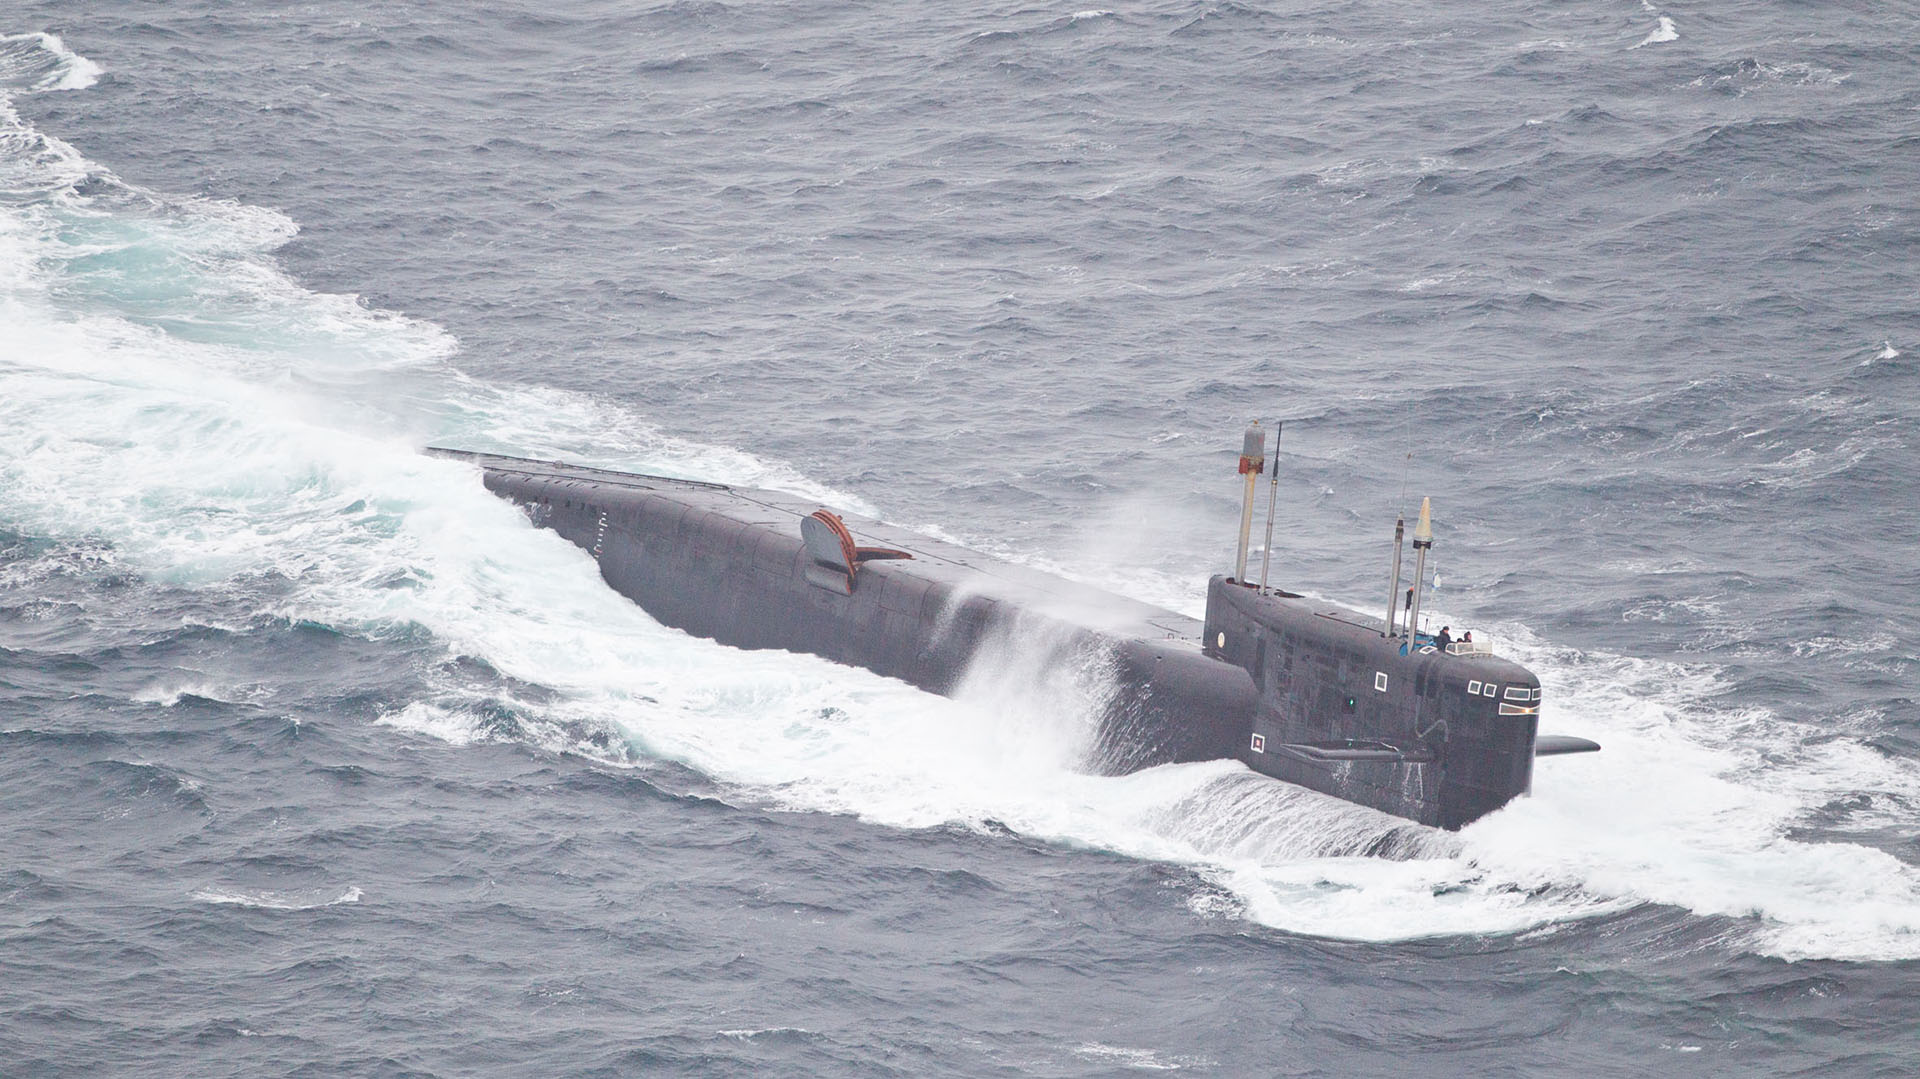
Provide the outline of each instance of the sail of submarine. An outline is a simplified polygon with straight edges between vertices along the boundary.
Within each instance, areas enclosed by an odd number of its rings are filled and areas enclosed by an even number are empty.
[[[1236,759],[1257,772],[1428,825],[1456,830],[1529,791],[1535,757],[1600,749],[1585,739],[1537,734],[1541,684],[1530,671],[1477,645],[1447,646],[1416,630],[1424,562],[1433,538],[1425,502],[1414,535],[1416,571],[1407,618],[1398,619],[1403,522],[1398,528],[1385,622],[1280,589],[1245,581],[1256,477],[1266,472],[1265,433],[1256,423],[1246,434],[1239,463],[1245,489],[1235,573],[1210,578],[1205,622],[879,522],[841,514],[786,493],[435,447],[429,453],[478,465],[485,486],[594,556],[606,581],[663,623],[731,646],[813,653],[951,696],[983,648],[1035,649],[1059,664],[1095,657],[1110,679],[1088,767],[1114,775],[1166,763]]]

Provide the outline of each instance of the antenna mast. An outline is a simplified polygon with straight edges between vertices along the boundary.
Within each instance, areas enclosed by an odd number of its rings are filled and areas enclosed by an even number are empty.
[[[1392,638],[1396,633],[1395,621],[1397,614],[1405,527],[1404,516],[1399,516],[1396,520],[1392,566],[1387,613],[1385,637]]]

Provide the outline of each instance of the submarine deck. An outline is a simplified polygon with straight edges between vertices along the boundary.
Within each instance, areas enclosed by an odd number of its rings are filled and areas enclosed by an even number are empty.
[[[858,515],[841,513],[841,519],[859,544],[905,550],[913,559],[865,564],[860,574],[919,577],[965,594],[1017,601],[1021,608],[1117,637],[1127,637],[1200,653],[1203,624],[1197,619],[1047,572],[1014,563],[895,525]],[[540,481],[552,490],[613,490],[660,495],[800,540],[800,521],[823,506],[818,500],[769,489],[736,487],[719,483],[473,451],[428,447],[431,455],[470,462],[491,473]]]

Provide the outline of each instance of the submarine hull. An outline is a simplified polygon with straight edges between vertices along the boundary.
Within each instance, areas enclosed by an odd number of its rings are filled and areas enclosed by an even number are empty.
[[[1457,829],[1527,791],[1531,778],[1539,682],[1518,665],[1490,656],[1455,656],[1384,632],[1384,625],[1339,608],[1214,577],[1204,622],[875,521],[826,513],[814,502],[775,492],[436,447],[428,452],[478,464],[486,487],[593,555],[606,582],[665,624],[734,647],[808,652],[952,696],[983,673],[1037,674],[1066,667],[1081,673],[1099,722],[1085,766],[1111,775],[1174,762],[1238,759],[1257,772],[1429,825]]]

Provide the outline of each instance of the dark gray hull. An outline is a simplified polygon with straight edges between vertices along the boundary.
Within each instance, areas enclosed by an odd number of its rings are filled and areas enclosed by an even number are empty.
[[[1538,687],[1521,667],[1494,658],[1396,654],[1398,645],[1348,612],[1213,579],[1206,623],[871,520],[843,517],[850,542],[891,549],[894,554],[839,558],[821,544],[824,530],[815,522],[812,549],[801,529],[819,505],[786,494],[461,451],[433,450],[480,465],[488,489],[521,505],[532,519],[594,554],[608,583],[667,625],[737,647],[809,652],[951,696],[979,657],[1015,654],[1098,669],[1102,715],[1089,768],[1117,774],[1166,763],[1233,758],[1260,772],[1427,824],[1455,829],[1527,790],[1533,753],[1533,716],[1497,717],[1479,685]]]

